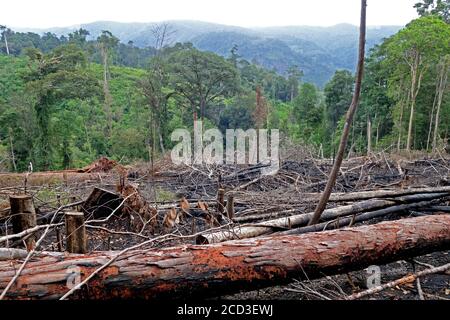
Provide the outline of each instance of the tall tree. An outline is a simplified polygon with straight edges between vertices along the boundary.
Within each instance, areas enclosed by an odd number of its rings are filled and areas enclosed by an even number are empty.
[[[334,143],[334,139],[337,127],[340,120],[345,114],[346,110],[351,102],[352,98],[354,83],[354,78],[350,71],[346,70],[338,70],[327,84],[324,91],[325,95],[326,112],[328,117],[328,131],[331,138],[331,142]]]
[[[356,75],[356,81],[353,99],[348,111],[342,135],[336,160],[331,171],[327,184],[312,218],[311,219],[309,224],[314,225],[319,222],[322,214],[325,209],[331,194],[332,190],[336,184],[336,180],[340,170],[347,144],[351,125],[358,106],[364,70],[365,45],[366,39],[366,22],[367,0],[361,0],[361,16],[360,29],[359,48],[358,61]]]
[[[377,45],[370,53],[365,62],[365,74],[362,87],[361,100],[354,122],[354,127],[359,133],[359,138],[355,136],[355,147],[362,151],[366,149],[366,140],[368,143],[369,137],[366,136],[371,131],[374,135],[374,141],[373,146],[376,148],[380,140],[392,133],[393,125],[392,107],[393,101],[389,97],[387,91],[387,79],[388,71],[381,63],[384,56],[381,48]],[[368,130],[368,119],[371,119],[373,130]]]
[[[69,42],[72,42],[82,46],[86,43],[87,38],[90,34],[90,32],[88,30],[81,28],[71,33],[70,32],[68,36],[69,38]]]
[[[292,102],[298,94],[299,92],[300,81],[301,79],[304,75],[303,71],[298,68],[299,67],[295,65],[290,67],[289,67],[287,71],[288,77],[288,81],[290,92],[290,101]]]
[[[107,132],[108,137],[110,137],[112,133],[112,103],[113,103],[109,85],[110,75],[109,62],[112,50],[116,48],[119,42],[118,38],[112,35],[112,33],[104,30],[101,34],[97,39],[97,43],[99,47],[102,58],[104,72],[103,73],[103,80],[104,102],[105,112],[107,116],[108,129]]]
[[[298,97],[293,101],[293,110],[295,119],[299,127],[300,135],[306,143],[313,143],[311,139],[314,133],[318,131],[322,121],[323,109],[320,105],[319,93],[317,88],[312,83],[305,83],[301,85]]]
[[[422,87],[423,81],[425,77],[440,58],[442,56],[450,52],[450,44],[448,40],[450,37],[450,26],[438,18],[432,16],[428,16],[414,20],[398,33],[390,38],[386,43],[386,56],[385,63],[390,66],[394,66],[389,85],[395,87],[399,88],[406,74],[409,82],[408,96],[409,106],[409,117],[406,150],[409,151],[413,148],[413,130],[415,122],[417,98]]]
[[[262,92],[261,86],[257,86],[256,89],[256,104],[255,109],[253,115],[254,122],[256,126],[257,129],[261,129],[265,126],[267,122],[268,112],[268,105],[266,100]]]
[[[169,83],[168,67],[164,50],[171,42],[171,38],[175,32],[168,23],[162,23],[154,26],[151,30],[155,40],[155,55],[150,61],[149,68],[145,77],[142,78],[139,83],[142,90],[147,99],[147,101],[150,111],[150,121],[149,139],[148,137],[150,157],[152,164],[155,155],[156,135],[158,137],[161,152],[165,154],[165,148],[164,143],[166,136],[166,127],[168,119],[168,114],[167,107],[169,99],[174,93],[170,90],[166,89]]]
[[[444,95],[448,88],[448,74],[450,70],[450,55],[444,55],[441,59],[437,66],[437,78],[436,85],[435,102],[436,112],[434,124],[433,145],[433,151],[437,150],[440,122],[441,108],[443,100]]]
[[[236,68],[238,68],[238,64],[239,60],[241,57],[238,53],[239,49],[238,45],[236,44],[235,43],[230,51],[230,55],[228,59],[233,65]]]
[[[7,55],[9,55],[10,54],[9,49],[7,38],[7,33],[9,29],[5,26],[4,25],[0,25],[0,30],[5,43],[5,46]]]
[[[269,108],[266,100],[263,94],[260,86],[256,86],[256,103],[255,108],[253,114],[253,119],[257,130],[264,128],[267,125]],[[257,161],[258,162],[260,161],[260,157],[259,146],[256,151]],[[260,144],[259,133],[257,136],[257,146],[261,145]]]
[[[415,4],[414,8],[416,8],[420,16],[436,15],[442,18],[445,22],[450,23],[450,0],[423,0]]]
[[[191,46],[177,51],[171,54],[168,59],[170,75],[170,80],[171,86],[178,95],[188,102],[193,111],[194,119],[197,117],[197,111],[200,111],[200,118],[204,119],[208,104],[218,101],[236,91],[238,86],[238,73],[231,63],[216,54],[208,52],[201,52]]]
[[[49,54],[44,54],[36,49],[28,49],[26,53],[30,60],[30,72],[26,75],[27,85],[27,92],[33,97],[35,102],[34,106],[37,118],[37,122],[39,130],[39,135],[37,141],[37,167],[44,170],[49,169],[52,163],[52,146],[50,133],[51,123],[51,116],[56,104],[61,104],[64,100],[78,98],[84,98],[95,95],[97,86],[97,80],[85,72],[86,63],[86,59],[82,51],[77,47],[73,45],[68,45],[59,47]]]

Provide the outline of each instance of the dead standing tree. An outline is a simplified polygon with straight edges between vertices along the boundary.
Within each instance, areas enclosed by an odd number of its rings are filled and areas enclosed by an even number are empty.
[[[355,89],[352,102],[348,111],[339,147],[338,153],[326,186],[315,212],[309,224],[313,225],[318,223],[322,214],[325,209],[336,182],[337,177],[339,173],[346,149],[350,131],[350,127],[358,106],[364,69],[365,48],[366,34],[366,22],[367,0],[361,0],[361,19],[360,28],[359,49],[358,64],[357,69]]]
[[[3,36],[5,44],[5,48],[7,55],[11,55],[10,54],[7,38],[7,34],[9,29],[5,26],[4,25],[0,25],[0,31],[3,33],[1,33]]]
[[[266,124],[268,119],[268,105],[266,100],[263,94],[260,86],[256,86],[256,103],[255,110],[253,114],[253,119],[255,123],[258,130],[262,129]],[[259,162],[260,160],[259,147],[257,149],[257,161]],[[259,138],[259,134],[257,134],[257,145],[259,146],[260,144]]]
[[[104,103],[105,112],[107,117],[108,129],[107,133],[110,138],[112,131],[113,114],[112,109],[113,99],[110,90],[109,83],[110,77],[109,60],[111,52],[114,48],[116,48],[119,42],[119,39],[113,36],[111,32],[104,30],[101,35],[97,39],[97,44],[102,58],[103,68],[103,79]]]

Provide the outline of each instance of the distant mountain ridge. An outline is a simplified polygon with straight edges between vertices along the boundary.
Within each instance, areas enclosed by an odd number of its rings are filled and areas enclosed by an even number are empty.
[[[191,42],[199,49],[214,52],[223,56],[228,56],[231,49],[234,45],[238,45],[238,54],[245,59],[284,74],[290,66],[296,65],[304,71],[306,80],[314,83],[321,87],[328,81],[337,69],[348,69],[354,71],[355,67],[359,31],[357,26],[346,24],[341,24],[329,27],[299,26],[248,28],[197,21],[175,20],[166,22],[175,33],[171,36],[172,43],[181,42]],[[19,28],[14,30],[19,31],[41,33],[50,32],[60,35],[65,35],[80,28],[88,30],[91,34],[91,38],[95,38],[104,30],[109,30],[124,43],[131,41],[138,47],[153,46],[155,40],[151,29],[159,23],[125,23],[105,21],[99,21],[91,23],[61,28],[37,29],[31,29]],[[398,32],[403,26],[382,26],[378,27],[368,27],[367,34],[367,44],[368,50],[386,38]]]

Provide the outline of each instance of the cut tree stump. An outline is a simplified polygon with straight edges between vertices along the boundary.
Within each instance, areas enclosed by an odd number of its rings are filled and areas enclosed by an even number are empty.
[[[9,197],[10,203],[10,211],[11,221],[13,229],[13,233],[16,234],[36,226],[36,214],[33,202],[32,196],[26,195],[13,195]],[[32,250],[35,246],[36,239],[34,235],[30,235],[24,240],[27,250]]]
[[[82,206],[82,210],[86,213],[86,215],[95,219],[103,218],[108,217],[115,209],[118,216],[121,212],[121,210],[116,210],[120,205],[123,199],[121,195],[101,188],[95,187]]]
[[[233,219],[235,215],[234,202],[234,197],[231,193],[227,198],[227,215],[229,219]]]
[[[340,230],[291,236],[279,236],[242,240],[204,246],[186,245],[172,248],[143,250],[139,249],[131,250],[121,255],[117,252],[97,252],[86,255],[66,255],[59,253],[46,254],[38,253],[25,267],[15,283],[6,294],[6,299],[59,299],[70,290],[65,286],[71,274],[68,270],[78,269],[82,281],[102,266],[107,265],[85,285],[68,297],[74,299],[132,299],[138,297],[144,299],[199,297],[210,297],[288,283],[295,279],[305,279],[305,275],[311,279],[358,270],[376,264],[383,264],[431,253],[437,251],[450,249],[450,215],[422,217]],[[14,260],[0,261],[0,292],[4,289],[17,270],[21,262]]]
[[[224,213],[224,202],[225,190],[223,189],[219,189],[217,195],[217,205],[218,211],[222,216]]]
[[[84,213],[80,212],[68,212],[65,214],[66,234],[66,250],[70,253],[74,253],[83,254],[87,252],[87,241],[85,225]]]

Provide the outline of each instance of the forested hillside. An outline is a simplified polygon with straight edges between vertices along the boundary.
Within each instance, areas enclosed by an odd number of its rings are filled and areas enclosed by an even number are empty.
[[[352,25],[344,24],[328,27],[310,27],[304,26],[268,28],[245,28],[193,21],[169,21],[163,23],[170,27],[170,36],[168,40],[173,44],[179,42],[191,42],[197,49],[210,51],[226,57],[230,49],[235,45],[239,46],[239,53],[243,58],[285,75],[290,66],[297,65],[301,67],[304,72],[305,80],[310,81],[321,87],[331,78],[335,70],[343,68],[354,71],[357,49],[358,28]],[[22,30],[41,34],[49,32],[62,37],[81,28],[89,31],[88,40],[95,40],[103,30],[108,30],[120,39],[122,43],[130,43],[141,48],[153,47],[156,41],[154,31],[157,24],[153,23],[128,23],[104,22],[100,21],[75,27],[50,29],[46,30]],[[398,31],[400,27],[395,26],[369,27],[367,38],[368,48],[371,48]]]
[[[345,301],[343,313],[347,316],[351,301],[369,302],[378,300],[400,307],[400,300],[434,301],[432,308],[450,297],[450,0],[332,0],[202,1],[168,0],[90,1],[17,0],[1,3],[0,20],[0,300],[26,300],[115,301],[97,310],[127,319],[139,309],[139,303],[127,308],[122,302],[144,301],[145,312],[162,313],[166,319],[258,318],[289,319],[309,306],[317,313],[313,300]],[[12,29],[13,24],[45,26],[101,19],[128,21],[182,17],[263,26],[306,21],[319,25],[360,20],[357,27],[344,23],[329,27],[280,27],[244,28],[189,21],[150,23],[97,22],[70,28],[42,30]],[[46,306],[43,314],[65,315]],[[82,306],[83,316],[101,319]],[[386,25],[378,28],[367,26],[372,23]],[[415,312],[408,303],[404,310]]]
[[[172,145],[169,134],[176,128],[192,128],[194,113],[205,120],[206,127],[231,128],[279,127],[285,139],[309,146],[327,156],[334,156],[343,119],[352,98],[354,82],[352,70],[353,30],[337,38],[348,47],[339,62],[330,62],[330,51],[342,52],[342,45],[330,46],[326,53],[312,41],[289,37],[284,30],[266,29],[244,35],[236,31],[196,35],[196,46],[190,43],[169,44],[170,26],[162,25],[154,30],[155,39],[153,47],[140,48],[133,43],[121,43],[115,30],[93,35],[83,28],[64,36],[48,33],[42,36],[3,29],[0,59],[0,165],[2,170],[25,171],[31,162],[36,170],[58,169],[82,166],[103,155],[126,162],[148,160],[166,152]],[[411,150],[443,151],[448,142],[450,130],[450,103],[448,85],[450,58],[450,27],[445,15],[424,11],[421,16],[368,52],[360,107],[352,129],[348,151],[365,155],[369,149],[390,151]],[[331,79],[305,77],[318,67],[329,72],[335,72]],[[282,74],[259,65],[285,70]],[[261,38],[261,33],[278,36],[273,38]],[[317,86],[317,82],[327,81],[323,88]],[[340,26],[346,32],[354,27]],[[301,31],[289,30],[290,35]],[[302,52],[300,61],[296,52]],[[324,34],[321,41],[328,41]]]

